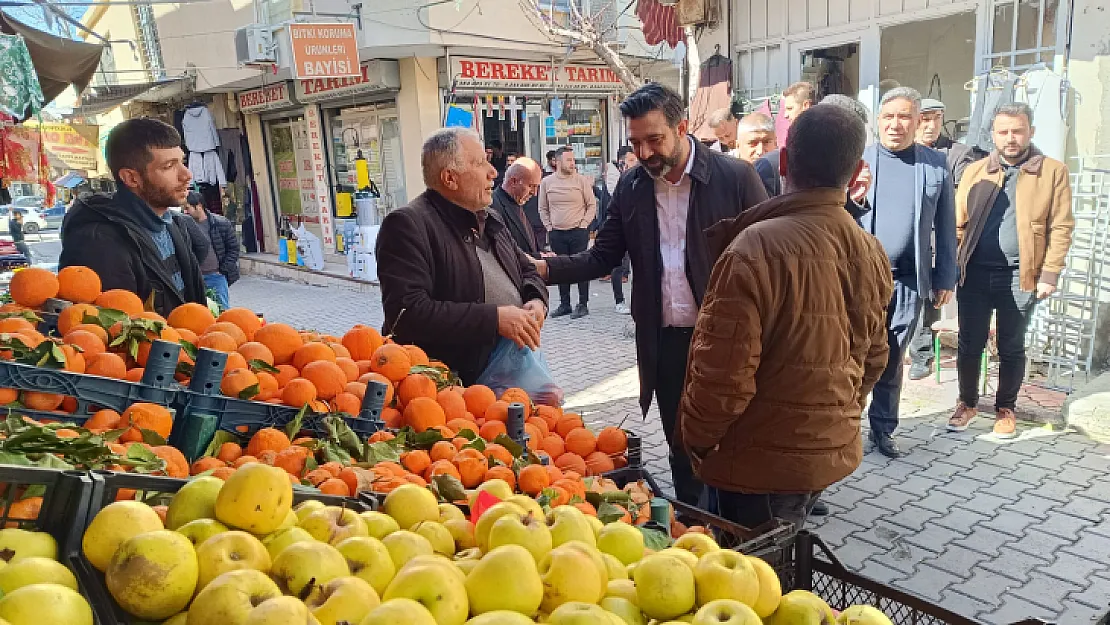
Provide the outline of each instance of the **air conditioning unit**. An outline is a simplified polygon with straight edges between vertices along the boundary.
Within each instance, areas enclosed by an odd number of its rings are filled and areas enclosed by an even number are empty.
[[[237,62],[242,65],[263,64],[276,63],[276,48],[273,41],[273,32],[269,26],[258,24],[254,24],[235,30],[235,36]]]

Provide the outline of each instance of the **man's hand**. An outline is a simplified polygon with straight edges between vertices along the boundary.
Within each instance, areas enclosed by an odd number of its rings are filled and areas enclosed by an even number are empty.
[[[533,313],[527,310],[513,306],[503,306],[497,308],[498,320],[498,331],[500,335],[515,342],[518,347],[528,347],[533,350],[538,349],[540,342],[540,329],[541,325],[536,319]]]
[[[1056,285],[1042,282],[1038,282],[1036,293],[1037,300],[1042,300],[1051,296],[1057,289]]]
[[[863,202],[866,198],[868,192],[872,183],[872,174],[868,165],[864,163],[856,179],[851,182],[848,188],[849,197],[857,203]]]
[[[541,300],[537,299],[534,299],[524,304],[523,308],[532,314],[538,323],[541,330],[547,317],[547,308]]]
[[[952,300],[954,293],[952,290],[934,290],[933,295],[934,306],[938,309],[946,305]]]
[[[548,281],[548,267],[546,261],[529,257],[533,264],[536,270],[539,275],[544,281]],[[543,255],[547,256],[547,253],[543,253]]]

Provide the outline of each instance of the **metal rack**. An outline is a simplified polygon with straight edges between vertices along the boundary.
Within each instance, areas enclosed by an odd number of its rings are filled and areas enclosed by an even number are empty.
[[[1071,393],[1079,382],[1085,381],[1095,366],[1095,339],[1099,322],[1101,302],[1110,300],[1110,285],[1104,281],[1107,254],[1110,246],[1110,155],[1075,158],[1077,166],[1071,177],[1075,223],[1072,244],[1067,259],[1067,268],[1060,277],[1057,292],[1035,310],[1027,334],[1028,357],[1032,366],[1045,377],[1043,386]]]

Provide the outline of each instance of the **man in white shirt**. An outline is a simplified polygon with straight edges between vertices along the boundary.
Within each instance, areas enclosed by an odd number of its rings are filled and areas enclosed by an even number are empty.
[[[552,284],[571,283],[608,274],[628,253],[634,273],[632,314],[635,322],[642,409],[646,417],[654,395],[670,450],[670,462],[675,492],[680,500],[697,506],[702,490],[676,432],[676,417],[686,371],[687,357],[701,299],[705,293],[713,263],[710,250],[718,244],[705,234],[709,227],[767,199],[766,192],[751,164],[710,150],[687,134],[688,123],[681,97],[674,90],[651,82],[630,95],[620,106],[628,125],[628,139],[640,163],[620,177],[608,209],[610,214],[600,229],[592,249],[579,254],[536,261],[538,272]]]

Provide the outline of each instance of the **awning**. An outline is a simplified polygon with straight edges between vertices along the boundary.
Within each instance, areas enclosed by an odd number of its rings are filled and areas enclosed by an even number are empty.
[[[88,88],[82,95],[80,102],[73,110],[73,115],[90,116],[108,111],[150,92],[168,90],[193,79],[189,77],[178,77],[154,81],[130,84],[110,85],[101,85]]]
[[[44,102],[49,103],[70,85],[79,93],[87,87],[100,62],[104,46],[77,41],[53,35],[28,26],[0,11],[0,32],[11,35],[20,34],[25,41],[44,96]]]
[[[70,172],[55,180],[53,184],[57,187],[72,189],[86,182],[86,178],[75,172]]]

